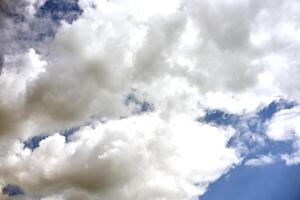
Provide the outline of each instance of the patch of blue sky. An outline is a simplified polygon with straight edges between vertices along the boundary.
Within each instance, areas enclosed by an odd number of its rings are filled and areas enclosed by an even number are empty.
[[[93,116],[89,121],[78,126],[76,126],[69,128],[64,129],[57,132],[58,133],[63,136],[65,137],[65,142],[67,143],[73,141],[73,135],[82,127],[88,126],[94,129],[98,123],[106,123],[106,120],[102,118],[100,117],[102,116]],[[37,148],[39,147],[40,142],[48,137],[52,133],[42,133],[39,135],[37,135],[30,138],[24,141],[23,140],[24,148],[28,148],[32,150],[32,151]]]
[[[8,184],[2,188],[2,194],[9,196],[16,196],[23,195],[25,194],[23,190],[19,186],[11,184]]]
[[[83,11],[80,7],[78,3],[78,0],[48,0],[37,10],[36,15],[37,23],[41,23],[38,21],[44,21],[49,24],[47,27],[39,28],[36,30],[38,33],[36,37],[33,39],[38,40],[45,40],[45,39],[50,37],[51,38],[55,37],[57,30],[61,23],[59,23],[63,20],[69,23],[71,23],[76,20],[77,20],[80,15],[81,15]]]
[[[154,105],[151,103],[143,99],[138,98],[134,93],[131,93],[125,97],[124,102],[126,106],[134,105],[134,109],[133,114],[141,114],[146,112],[150,112],[154,111]]]
[[[203,121],[207,123],[212,123],[218,125],[225,125],[225,126],[229,125],[233,126],[237,125],[240,121],[240,116],[238,115],[227,113],[223,111],[219,110],[207,110],[207,112],[204,117],[199,119],[201,121]]]
[[[246,155],[251,157],[256,154],[266,154],[270,153],[272,154],[287,153],[292,151],[292,146],[290,142],[275,142],[267,138],[265,134],[266,128],[266,122],[272,118],[275,113],[281,110],[286,109],[290,109],[297,105],[296,103],[284,100],[285,99],[280,99],[270,103],[266,106],[261,108],[257,113],[248,115],[238,115],[225,112],[221,110],[208,110],[204,117],[197,120],[217,126],[229,126],[233,127],[236,131],[236,135],[229,141],[228,146],[235,146],[242,145],[248,150]]]
[[[300,165],[291,166],[287,166],[282,160],[281,162],[277,162],[271,165],[267,165],[259,167],[248,166],[244,165],[240,165],[233,169],[227,174],[223,176],[218,180],[211,185],[208,190],[204,195],[199,198],[201,200],[300,200],[300,192],[299,188],[300,182]]]
[[[39,147],[40,142],[48,137],[48,135],[42,134],[41,135],[37,135],[33,137],[32,137],[27,140],[23,142],[24,146],[24,148],[28,148],[32,150],[32,151],[37,148]],[[60,131],[60,134],[65,137],[67,143],[71,141],[71,138],[74,133],[80,129],[80,127],[74,127]]]
[[[275,113],[283,109],[290,109],[297,105],[295,102],[287,101],[283,99],[279,99],[279,100],[271,102],[269,105],[261,109],[257,114],[259,118],[262,122],[264,122],[269,119],[272,118]]]
[[[81,15],[83,11],[78,4],[78,0],[47,0],[38,10],[36,15],[39,17],[47,17],[51,18],[54,22],[59,22],[62,20],[68,21],[66,22],[71,23],[75,20]]]
[[[67,143],[71,141],[71,138],[74,133],[80,129],[80,127],[72,127],[74,128],[67,129],[62,131],[61,134],[62,135],[65,137]]]
[[[33,150],[39,147],[40,142],[49,136],[45,135],[38,135],[33,137],[32,137],[27,140],[23,142],[25,148],[29,148],[29,149]]]
[[[257,115],[247,119],[249,125],[253,126],[253,127],[257,126],[253,123],[250,122],[254,120],[255,119],[259,119],[255,121],[263,122],[266,122],[266,120],[271,119],[275,113],[281,110],[286,109],[290,109],[297,105],[295,104],[297,103],[293,102],[287,101],[283,99],[279,99],[270,103],[270,104],[264,107],[257,112],[256,114]],[[207,110],[207,111],[206,115],[198,120],[218,125],[226,125],[237,126],[241,121],[244,116],[243,116],[227,113],[221,110]]]
[[[27,18],[22,13],[18,12],[18,5],[16,5],[16,8],[6,9],[4,13],[8,18],[13,19],[18,27],[22,27],[22,25],[27,28],[22,28],[16,29],[17,33],[16,36],[18,41],[24,43],[24,45],[28,43],[35,43],[43,41],[54,38],[57,31],[61,24],[62,19],[68,23],[71,23],[77,19],[81,15],[83,11],[80,7],[77,0],[47,0],[41,7],[37,8],[36,13],[34,18]]]
[[[292,142],[288,141],[279,142],[268,139],[265,135],[266,122],[272,118],[276,112],[285,109],[290,109],[297,105],[293,102],[290,102],[282,99],[272,102],[253,115],[245,116],[241,116],[223,112],[219,110],[215,111],[208,111],[204,118],[198,120],[218,126],[231,126],[236,129],[237,133],[231,140],[228,146],[233,146],[241,144],[245,146],[248,150],[244,155],[244,162],[249,159],[256,158],[261,155],[271,155],[276,162],[259,166],[249,166],[242,164],[235,167],[210,186],[208,191],[199,199],[203,200],[254,200],[267,200],[265,199],[280,200],[284,199],[293,200],[300,200],[300,192],[299,188],[300,182],[300,165],[291,166],[287,166],[284,161],[280,159],[280,155],[284,153],[290,154],[294,151]],[[262,144],[252,138],[259,136],[264,140]]]
[[[150,112],[154,110],[154,105],[144,100],[140,100],[134,93],[127,95],[124,101],[125,105],[129,106],[130,104],[134,104],[134,109],[133,114],[141,114],[146,112]],[[23,142],[24,146],[24,148],[28,148],[32,150],[32,151],[37,148],[39,147],[40,142],[48,137],[48,135],[46,134],[40,134],[42,135],[38,135],[34,136]],[[65,137],[67,143],[68,142],[72,141],[72,136],[75,132],[79,130],[81,126],[77,126],[79,127],[72,127],[68,129],[62,130],[60,132],[61,135]],[[93,125],[94,121],[96,121],[101,123],[105,123],[105,121],[100,118],[96,117],[94,117],[92,122],[90,122],[86,124],[84,124],[93,128],[94,124]]]

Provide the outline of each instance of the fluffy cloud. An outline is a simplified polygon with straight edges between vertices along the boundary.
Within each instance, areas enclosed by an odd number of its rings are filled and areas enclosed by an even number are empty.
[[[0,107],[0,126],[1,134],[15,134],[20,131],[21,127],[25,132],[24,128],[23,123],[28,116],[28,113],[24,112],[24,97],[26,94],[26,86],[28,82],[33,81],[37,78],[37,76],[44,72],[47,64],[45,61],[40,60],[40,56],[32,48],[29,51],[23,54],[6,55],[4,58],[4,62],[5,68],[2,69],[2,73],[0,77],[0,83],[1,89],[0,96],[1,100]]]
[[[239,162],[238,154],[235,150],[226,147],[227,142],[231,138],[233,130],[227,129],[223,130],[207,125],[202,125],[189,117],[185,115],[176,116],[168,121],[163,121],[157,114],[146,114],[142,116],[131,117],[127,119],[110,121],[106,123],[96,123],[91,126],[81,127],[72,137],[70,142],[66,143],[64,136],[56,134],[41,141],[40,146],[32,151],[19,142],[12,145],[5,156],[0,159],[0,171],[3,180],[14,182],[22,187],[28,195],[42,194],[50,197],[45,198],[56,199],[51,195],[58,196],[62,199],[73,199],[74,194],[79,199],[114,199],[118,198],[127,199],[192,199],[203,193],[210,182],[214,181],[222,174]]]
[[[28,114],[25,120],[4,119],[11,124],[25,124],[27,135],[32,135],[38,132],[51,132],[89,121],[91,117],[117,118],[129,115],[130,111],[124,104],[124,99],[127,94],[137,90],[145,95],[154,105],[161,114],[167,116],[175,112],[200,112],[205,107],[223,109],[236,113],[253,111],[263,103],[269,102],[277,96],[289,96],[294,87],[285,92],[287,86],[278,82],[278,88],[275,82],[279,73],[277,65],[281,65],[279,61],[285,62],[284,56],[287,52],[272,52],[264,47],[257,45],[257,30],[253,28],[270,26],[269,17],[275,15],[271,11],[273,4],[264,4],[254,1],[217,1],[213,4],[206,1],[175,1],[166,13],[158,12],[148,13],[146,18],[139,15],[139,7],[133,8],[133,2],[105,1],[80,1],[79,3],[84,10],[83,16],[72,24],[64,23],[58,31],[54,40],[41,49],[40,61],[47,64],[45,71],[33,80],[24,84],[26,90],[20,101],[24,102],[18,112]],[[4,69],[10,68],[5,59],[9,56],[13,58],[11,62],[18,66],[18,54],[9,54],[4,57]],[[295,74],[293,65],[288,65],[288,69],[291,74]],[[155,1],[151,4],[152,8],[159,7],[160,3]],[[293,41],[288,40],[284,45],[288,45]],[[5,113],[6,106],[0,108]],[[2,119],[9,117],[4,113]],[[1,132],[13,132],[9,129]],[[163,91],[159,96],[157,90]],[[294,84],[292,79],[289,85]],[[295,19],[286,18],[287,21]]]
[[[158,1],[80,0],[79,4],[83,10],[81,17],[72,23],[61,22],[61,27],[45,18],[39,20],[35,13],[43,1],[27,1],[13,5],[14,1],[1,1],[0,8],[5,11],[1,16],[1,34],[0,119],[1,154],[0,159],[0,174],[3,185],[10,182],[20,185],[30,196],[41,195],[46,199],[191,199],[203,193],[208,185],[239,161],[239,152],[226,146],[234,130],[210,127],[194,120],[208,108],[225,110],[234,113],[251,113],[265,103],[270,102],[279,96],[299,101],[298,60],[299,43],[298,30],[300,4],[296,1],[271,1],[207,0]],[[289,115],[298,108],[285,115],[283,110],[270,122],[268,136],[274,139],[287,139],[291,137],[287,129],[294,129],[298,138],[297,113],[291,121]],[[23,142],[15,142],[15,138],[23,139],[42,133],[50,134],[34,151],[24,148]],[[149,102],[151,113],[142,114],[135,111],[134,105],[126,103],[128,95],[135,95],[139,102]],[[54,27],[55,33],[50,40],[25,40],[27,33],[38,34],[47,26]],[[63,136],[55,133],[68,128],[82,126],[67,144]],[[6,14],[11,10],[23,18],[19,21]],[[271,162],[265,156],[247,163]],[[95,123],[93,127],[82,124]],[[288,128],[282,124],[288,120]],[[96,123],[100,120],[107,123]]]

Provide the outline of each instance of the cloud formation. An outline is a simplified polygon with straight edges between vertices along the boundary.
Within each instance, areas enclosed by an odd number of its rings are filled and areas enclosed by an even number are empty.
[[[79,18],[71,23],[63,19],[58,25],[47,16],[41,17],[37,15],[39,7],[46,1],[1,1],[0,63],[1,67],[0,86],[0,135],[1,139],[0,170],[1,183],[5,185],[11,182],[21,186],[27,195],[47,199],[192,199],[204,193],[209,184],[240,162],[240,151],[227,146],[234,133],[233,129],[221,127],[217,128],[195,120],[204,114],[206,109],[218,109],[240,114],[256,112],[262,105],[280,97],[299,101],[298,60],[299,42],[298,31],[300,5],[298,1],[198,0],[165,1],[109,0],[80,0],[78,3],[83,12]],[[289,129],[293,128],[298,142],[296,121],[298,121],[297,107],[287,111],[280,111],[270,123],[267,135],[275,140],[290,139]],[[24,147],[22,140],[44,133],[50,136],[40,142],[40,146],[33,150]],[[67,142],[65,137],[57,133],[72,127],[81,127]],[[248,160],[249,165],[272,162],[266,157],[262,157],[257,160]],[[40,38],[41,33],[45,34],[45,25],[54,27],[50,37]],[[131,94],[137,99],[130,103],[126,102]],[[151,106],[142,112],[141,102]],[[283,121],[288,121],[289,127],[285,128]],[[285,155],[284,159],[291,163],[290,158]],[[28,33],[35,35],[28,39]]]
[[[284,154],[281,156],[283,160],[285,160],[288,165],[291,165],[300,163],[300,126],[299,128],[300,117],[299,115],[300,111],[299,106],[297,106],[289,110],[283,110],[277,113],[274,117],[269,123],[268,127],[267,134],[270,138],[276,141],[292,141],[294,150],[295,151],[291,154]]]
[[[275,160],[274,156],[270,155],[261,155],[261,156],[247,160],[246,161],[244,164],[250,166],[263,166],[272,164],[276,161]]]
[[[162,199],[192,199],[203,193],[210,182],[214,181],[222,174],[230,169],[232,165],[239,163],[238,154],[235,150],[226,147],[227,142],[231,138],[233,130],[227,129],[223,130],[207,125],[202,125],[185,115],[181,115],[167,121],[162,120],[156,113],[148,115],[137,116],[126,119],[110,121],[106,123],[96,123],[91,126],[84,126],[72,135],[68,144],[64,136],[57,134],[52,135],[41,141],[39,147],[32,151],[24,146],[22,142],[15,142],[5,156],[1,158],[0,172],[3,180],[9,181],[21,186],[28,195],[34,196],[37,192],[55,199],[73,199],[75,195],[79,199]]]
[[[194,110],[205,107],[211,107],[228,110],[237,113],[254,110],[263,103],[269,102],[279,95],[284,96],[289,96],[290,92],[282,92],[287,87],[279,82],[277,87],[270,87],[278,77],[276,64],[284,61],[280,52],[276,55],[263,47],[257,46],[256,35],[254,27],[270,25],[268,20],[273,5],[244,1],[228,2],[219,0],[214,6],[205,1],[184,1],[176,3],[169,12],[147,14],[147,17],[141,17],[137,7],[133,10],[131,1],[120,3],[116,1],[79,1],[80,6],[85,10],[82,16],[72,24],[64,23],[59,29],[53,41],[44,45],[42,52],[49,52],[38,56],[41,64],[40,68],[45,68],[46,73],[42,73],[35,79],[25,83],[26,92],[18,98],[24,103],[17,111],[28,115],[25,120],[8,119],[9,123],[22,124],[37,128],[27,132],[32,135],[38,130],[42,132],[57,130],[77,124],[82,121],[87,121],[92,116],[113,117],[113,118],[126,116],[130,112],[123,102],[124,97],[133,90],[138,90],[146,95],[158,110],[168,115],[170,111],[181,109],[177,106],[193,102],[190,109]],[[4,70],[18,65],[18,53],[4,55]],[[267,18],[259,19],[262,13],[266,12]],[[288,69],[292,75],[294,69],[291,64]],[[164,96],[157,95],[157,90],[161,90]],[[159,2],[153,2],[153,8],[158,6]],[[205,11],[197,13],[197,9]],[[25,65],[21,70],[27,70]],[[195,108],[195,104],[201,105]],[[13,132],[9,130],[1,132]],[[176,98],[176,103],[172,102]],[[4,114],[3,118],[8,117]]]

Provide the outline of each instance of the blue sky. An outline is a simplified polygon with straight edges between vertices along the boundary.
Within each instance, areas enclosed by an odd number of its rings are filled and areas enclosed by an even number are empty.
[[[197,0],[25,0],[3,0],[0,4],[0,175],[1,200],[7,198],[27,200],[68,200],[72,199],[105,200],[123,199],[128,200],[184,199],[219,200],[300,200],[300,128],[299,51],[300,3],[296,0],[287,1]]]
[[[234,200],[254,200],[252,199],[261,200],[269,199],[278,200],[284,199],[297,200],[300,198],[300,193],[298,189],[300,184],[300,166],[288,166],[282,161],[278,161],[269,165],[257,166],[253,166],[239,165],[232,169],[209,187],[207,192],[199,199],[204,200],[225,200],[229,199]],[[277,156],[283,153],[291,153],[293,150],[291,142],[275,142],[268,140],[263,147],[256,149],[256,145],[246,144],[250,150],[255,150],[246,155],[246,159],[255,157],[261,154],[270,154]],[[291,109],[295,104],[291,102],[287,102],[281,99],[281,100],[272,102],[257,112],[258,122],[263,124],[272,118],[275,113],[282,109]],[[219,111],[210,111],[205,116],[203,120],[209,123],[214,123],[218,125],[234,126],[238,126],[241,116],[226,113]],[[265,134],[264,125],[258,127],[254,126],[253,131],[256,132],[261,132],[261,134]]]
[[[273,164],[265,166],[255,167],[241,165],[231,170],[227,174],[223,176],[217,181],[210,186],[208,190],[200,199],[203,200],[227,200],[225,199],[238,200],[242,199],[245,200],[250,200],[254,199],[261,200],[269,199],[278,200],[286,199],[293,200],[298,200],[300,197],[299,187],[300,181],[300,166],[287,166],[282,162],[278,162]]]

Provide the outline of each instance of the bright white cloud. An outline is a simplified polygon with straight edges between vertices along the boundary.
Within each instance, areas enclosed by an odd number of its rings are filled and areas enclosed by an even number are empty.
[[[270,155],[262,155],[260,156],[252,159],[246,160],[244,164],[250,166],[263,166],[272,164],[276,161],[275,160],[274,156]]]
[[[295,137],[300,137],[300,123],[299,125],[300,117],[300,110],[299,106],[297,106],[293,108],[288,110],[283,110],[275,114],[274,118],[269,122],[268,130],[267,131],[267,135],[274,140],[287,140],[292,139]]]
[[[41,193],[48,196],[59,194],[62,199],[72,199],[72,193],[88,194],[89,199],[155,199],[192,199],[203,193],[208,185],[229,169],[239,162],[238,154],[235,150],[226,147],[227,141],[231,138],[233,130],[227,129],[223,130],[207,125],[203,125],[184,115],[177,116],[167,121],[162,120],[156,114],[142,115],[126,119],[111,121],[104,124],[98,123],[91,126],[82,127],[75,133],[70,142],[66,143],[64,136],[56,134],[41,141],[40,146],[33,151],[24,147],[22,143],[18,142],[11,146],[6,156],[0,158],[0,171],[3,180],[14,182],[19,185],[30,195]]]

